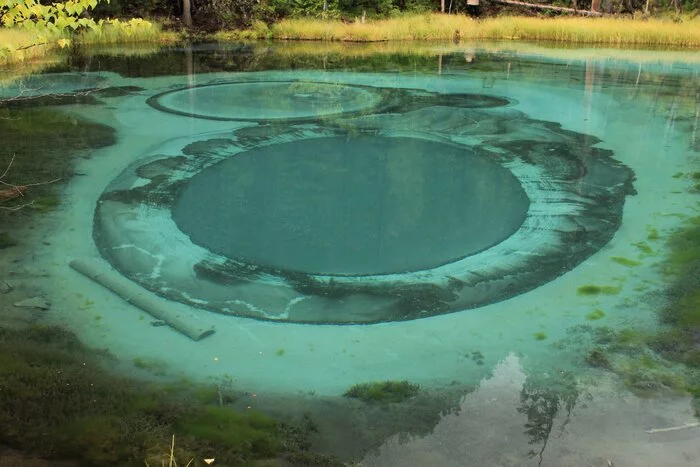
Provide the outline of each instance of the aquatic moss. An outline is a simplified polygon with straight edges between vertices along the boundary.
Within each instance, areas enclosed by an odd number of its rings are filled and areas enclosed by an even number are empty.
[[[105,352],[87,348],[71,333],[57,327],[33,326],[20,330],[0,327],[0,437],[5,445],[49,459],[71,458],[85,465],[114,466],[143,465],[143,461],[169,451],[172,434],[177,437],[176,452],[185,463],[195,454],[214,453],[220,465],[248,465],[252,460],[268,458],[277,454],[302,455],[307,448],[294,447],[291,453],[286,427],[263,415],[251,412],[237,412],[229,407],[217,405],[223,402],[219,397],[207,404],[200,403],[188,385],[169,386],[149,384],[114,376],[103,370],[103,364],[112,362],[114,358]],[[338,465],[327,458],[321,465]]]
[[[577,288],[577,294],[581,296],[594,296],[602,294],[607,295],[615,295],[620,292],[621,288],[620,286],[607,286],[589,285],[585,285]]]
[[[647,230],[648,234],[647,235],[647,239],[652,241],[660,239],[660,237],[659,233],[657,229],[652,227],[648,227]]]
[[[604,311],[600,309],[596,309],[589,313],[585,316],[587,320],[598,320],[604,318],[606,315]]]
[[[480,366],[484,364],[484,358],[483,354],[479,351],[473,351],[470,356],[472,361],[474,361],[477,365],[481,365]],[[469,355],[466,356],[469,357]]]
[[[136,368],[142,369],[159,376],[165,375],[166,371],[166,365],[162,362],[160,362],[155,360],[140,358],[137,357],[132,360],[132,362]]]
[[[0,234],[0,249],[8,248],[17,245],[17,242],[10,234],[3,232],[1,233]]]
[[[645,242],[638,242],[633,244],[635,246],[644,254],[646,255],[650,255],[654,254],[654,252],[652,248]],[[651,232],[649,235],[652,236]],[[658,232],[655,234],[658,235]]]
[[[276,435],[278,425],[276,421],[262,414],[252,411],[242,413],[227,407],[207,406],[200,411],[178,421],[175,426],[176,432],[184,436],[202,440],[206,440],[217,445],[219,449],[210,453],[219,457],[226,452],[229,458],[240,456],[248,456],[252,455],[257,458],[265,458],[274,457],[281,449],[280,441]]]
[[[593,348],[586,354],[585,359],[586,363],[590,366],[598,368],[610,369],[612,366],[607,354],[605,350],[601,348]]]
[[[681,368],[676,368],[668,362],[648,353],[644,352],[637,356],[625,357],[621,358],[619,363],[615,364],[615,370],[622,378],[626,386],[641,396],[653,394],[661,390],[671,390],[679,392],[684,392],[687,387],[686,378]]]
[[[665,358],[660,348],[670,343],[678,337],[670,334],[652,344],[657,337],[652,334],[639,330],[629,328],[616,331],[607,327],[594,328],[588,327],[579,328],[592,334],[592,347],[585,351],[584,358],[585,362],[592,367],[608,369],[620,376],[624,384],[631,390],[640,395],[650,395],[660,391],[671,390],[681,392],[685,391],[688,386],[688,374],[682,366]]]
[[[401,381],[389,381],[366,383],[356,384],[344,393],[345,397],[355,398],[366,402],[395,403],[402,402],[416,396],[419,391],[419,385],[410,383],[406,380]]]
[[[113,145],[116,141],[116,134],[113,128],[81,119],[63,112],[42,108],[0,108],[0,135],[3,135],[0,157],[0,171],[4,170],[12,159],[12,166],[3,181],[19,185],[23,185],[47,182],[58,179],[65,180],[70,179],[74,173],[74,162],[77,158],[86,156],[88,150]],[[34,201],[34,206],[44,210],[57,206],[56,188],[58,183],[31,185],[21,204]],[[17,211],[0,210],[0,224],[6,225],[5,218],[12,216],[13,222],[33,211],[27,208]]]
[[[47,195],[34,198],[31,201],[31,205],[32,209],[38,210],[42,212],[46,212],[54,210],[55,208],[59,206],[60,202],[59,198],[54,195]]]
[[[633,267],[643,264],[642,262],[624,257],[618,256],[614,256],[610,258],[614,262],[624,266]]]
[[[683,274],[696,263],[700,262],[700,215],[686,220],[681,228],[670,235],[667,246],[669,253],[665,259],[663,265],[663,270],[667,273],[684,275]]]
[[[685,329],[693,329],[700,332],[700,289],[687,293],[665,308],[662,315],[665,322],[678,326]]]

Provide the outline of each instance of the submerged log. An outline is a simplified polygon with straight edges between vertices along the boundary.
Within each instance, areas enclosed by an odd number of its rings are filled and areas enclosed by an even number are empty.
[[[174,312],[159,299],[146,291],[120,274],[113,270],[102,267],[98,262],[87,260],[75,260],[70,262],[70,266],[77,271],[102,285],[130,303],[145,311],[185,335],[196,341],[215,333],[213,328],[202,328],[199,323],[186,317]]]

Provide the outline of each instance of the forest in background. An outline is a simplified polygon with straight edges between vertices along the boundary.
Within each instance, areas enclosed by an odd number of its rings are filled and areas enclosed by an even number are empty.
[[[349,22],[367,19],[383,19],[430,12],[441,12],[441,0],[111,0],[111,3],[100,3],[95,10],[95,15],[126,17],[183,17],[184,10],[190,9],[192,24],[195,28],[207,31],[248,28],[258,21],[270,25],[284,19],[297,18],[336,19]],[[679,21],[696,17],[700,14],[700,0],[600,0],[601,13],[631,16],[663,16]],[[544,16],[559,15],[559,12],[504,4],[494,0],[481,0],[479,7],[467,6],[467,0],[444,0],[445,13],[489,17],[505,14],[533,16]],[[590,10],[592,0],[529,0],[533,3],[582,10]]]

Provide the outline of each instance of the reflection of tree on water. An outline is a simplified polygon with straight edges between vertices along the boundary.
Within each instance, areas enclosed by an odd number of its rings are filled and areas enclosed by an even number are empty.
[[[565,419],[559,430],[561,434],[569,421],[580,394],[577,383],[572,374],[568,372],[560,372],[560,380],[553,382],[549,381],[545,382],[539,381],[533,382],[530,376],[521,390],[521,405],[516,411],[527,416],[527,421],[525,425],[525,433],[529,435],[531,445],[541,444],[539,451],[533,449],[529,451],[530,457],[538,457],[541,466],[548,441],[553,431],[556,420],[561,411],[565,412]]]

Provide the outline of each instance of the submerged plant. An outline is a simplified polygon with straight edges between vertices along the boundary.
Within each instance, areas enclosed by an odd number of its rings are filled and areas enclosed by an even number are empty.
[[[618,256],[617,256],[610,257],[612,261],[621,265],[632,267],[641,265],[643,263],[639,261],[630,259],[625,257]]]
[[[596,309],[586,315],[586,319],[589,320],[598,320],[604,318],[606,314],[603,310],[599,309]]]
[[[0,249],[2,249],[17,245],[17,241],[10,235],[7,233],[4,232],[0,233]]]
[[[410,383],[405,380],[401,381],[390,381],[356,384],[344,393],[345,397],[355,398],[367,402],[379,402],[383,403],[392,402],[402,402],[411,398],[417,395],[419,391],[419,385]]]
[[[215,457],[220,465],[247,465],[254,460],[275,457],[305,457],[309,446],[298,441],[299,433],[294,434],[296,441],[292,442],[289,437],[294,428],[253,411],[240,412],[224,404],[229,401],[216,394],[205,403],[197,388],[187,384],[165,386],[134,381],[107,373],[101,365],[114,358],[107,353],[86,348],[73,334],[57,327],[31,326],[21,330],[0,327],[0,435],[5,445],[49,459],[67,458],[77,460],[86,465],[112,466],[143,465],[144,460],[154,465],[161,465],[162,453],[170,449],[173,433],[179,440],[175,453],[178,459],[207,456]],[[319,456],[317,465],[338,465],[334,460]]]
[[[622,287],[618,286],[610,286],[588,285],[584,285],[577,288],[577,294],[583,296],[593,296],[601,294],[608,295],[615,295],[619,293]]]

